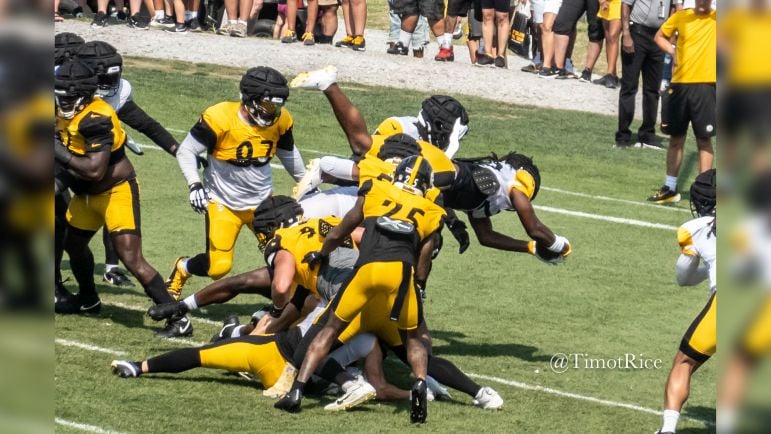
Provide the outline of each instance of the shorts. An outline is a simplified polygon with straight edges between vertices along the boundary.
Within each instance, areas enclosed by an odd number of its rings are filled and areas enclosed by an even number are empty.
[[[714,292],[704,308],[694,320],[683,337],[680,346],[680,351],[698,362],[704,362],[715,353],[716,349],[717,334],[716,311],[716,292]]]
[[[753,315],[752,320],[744,331],[741,343],[742,352],[754,358],[759,358],[768,354],[771,352],[771,296],[766,296],[766,300],[762,305],[757,313]]]
[[[601,42],[604,38],[604,31],[602,26],[597,17],[599,10],[599,4],[598,0],[564,0],[560,8],[554,24],[553,30],[555,34],[564,35],[568,35],[575,31],[578,20],[586,13],[588,28],[587,34],[590,42]]]
[[[129,233],[141,235],[141,231],[139,187],[136,178],[123,182],[113,187],[109,190],[98,194],[77,194],[73,196],[66,213],[67,222],[72,226],[80,230],[94,232],[106,225],[109,233],[114,234]]]
[[[562,0],[533,0],[532,3],[532,19],[535,24],[539,24],[543,23],[543,17],[545,13],[549,13],[557,15],[562,4]]]
[[[481,5],[482,9],[494,9],[495,12],[508,13],[510,8],[510,0],[481,0]]]
[[[264,388],[268,388],[275,384],[282,374],[286,361],[279,349],[274,335],[250,335],[226,340],[199,348],[199,354],[201,367],[226,370],[232,372],[251,372],[257,376]]]
[[[473,4],[473,0],[448,0],[447,7],[447,16],[467,16],[468,11],[472,8]]]
[[[721,96],[719,113],[721,130],[725,131],[728,135],[733,136],[740,134],[748,134],[754,139],[764,140],[771,135],[771,96],[771,86],[764,87],[734,88],[728,90]]]
[[[207,254],[209,261],[209,268],[207,274],[212,278],[216,280],[229,273],[232,268],[235,244],[242,227],[247,226],[251,231],[254,209],[240,210],[233,210],[224,205],[214,201],[209,201],[206,217]]]
[[[468,14],[467,25],[466,32],[468,40],[480,40],[482,37],[482,27],[481,16],[478,19],[476,12],[478,9],[480,16],[482,11],[475,6],[471,10],[472,13]],[[475,1],[476,4],[479,4],[479,1]]]
[[[338,0],[318,0],[318,6],[336,6],[340,4]]]
[[[443,0],[394,0],[393,5],[393,9],[399,16],[411,16],[420,15],[424,16],[430,21],[436,21],[444,18],[445,5]]]
[[[600,9],[597,15],[598,18],[603,19],[608,21],[619,20],[621,19],[621,0],[610,0],[607,9]]]
[[[662,109],[666,111],[666,115],[662,115],[662,119],[666,119],[669,124],[662,123],[662,132],[675,137],[686,135],[689,124],[691,124],[694,134],[698,138],[708,138],[716,135],[716,84],[691,84],[673,83],[667,91],[668,95],[666,104]]]
[[[317,291],[322,303],[327,304],[334,299],[337,294],[346,282],[348,282],[353,274],[355,264],[358,259],[358,250],[342,247],[338,247],[330,253],[328,263],[320,269],[316,281],[316,285]]]

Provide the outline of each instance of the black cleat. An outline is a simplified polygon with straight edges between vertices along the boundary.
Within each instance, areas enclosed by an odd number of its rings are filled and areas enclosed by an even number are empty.
[[[108,24],[107,19],[107,15],[103,12],[98,12],[94,17],[92,22],[91,25],[93,27],[106,27]]]
[[[182,302],[171,302],[169,303],[161,303],[153,306],[148,309],[147,313],[153,320],[158,321],[166,319],[179,318],[183,317],[188,311],[187,305]]]
[[[101,302],[97,294],[90,296],[83,296],[79,293],[68,297],[63,297],[62,299],[55,302],[55,313],[64,314],[98,314],[101,309]]]
[[[220,331],[211,338],[210,342],[213,343],[226,339],[230,338],[235,327],[239,326],[240,322],[238,316],[235,314],[231,314],[224,320],[223,325]]]
[[[183,317],[179,319],[173,319],[167,320],[166,326],[162,329],[155,333],[155,337],[167,338],[191,336],[193,332],[193,328],[190,319],[186,317]]]
[[[55,304],[61,303],[68,299],[72,298],[74,295],[67,290],[64,286],[63,281],[55,281]]]
[[[409,51],[408,47],[405,47],[401,42],[397,42],[394,46],[387,49],[386,51],[388,54],[399,55],[404,55],[404,56],[408,55]]]
[[[297,413],[301,411],[302,394],[299,389],[295,389],[286,394],[286,395],[274,404],[274,408],[283,410],[290,413]]]
[[[113,286],[120,287],[135,287],[135,285],[123,271],[117,268],[114,268],[109,271],[103,274],[103,281]]]
[[[136,362],[127,361],[121,360],[114,360],[111,362],[111,366],[113,374],[122,378],[138,377],[141,373],[141,367],[140,363]]]
[[[427,385],[425,380],[419,379],[413,386],[410,392],[411,409],[410,410],[410,419],[411,423],[425,423],[427,416]]]

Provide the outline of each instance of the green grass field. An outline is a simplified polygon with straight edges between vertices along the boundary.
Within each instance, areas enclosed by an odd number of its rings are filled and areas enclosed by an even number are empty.
[[[487,412],[471,406],[471,398],[454,391],[454,401],[431,403],[428,423],[418,429],[439,432],[652,432],[660,426],[660,416],[647,410],[661,410],[664,382],[682,334],[707,300],[707,287],[678,288],[672,272],[678,252],[673,228],[690,218],[685,199],[676,209],[646,205],[645,198],[662,182],[665,156],[661,151],[611,149],[615,118],[584,113],[508,105],[477,98],[455,95],[467,108],[472,124],[458,156],[474,156],[516,150],[533,156],[541,171],[544,186],[536,201],[540,218],[556,232],[570,238],[575,251],[564,266],[550,268],[529,256],[492,251],[475,243],[460,257],[450,236],[429,278],[426,317],[433,336],[435,353],[447,357],[482,384],[494,387],[506,401],[503,411]],[[210,369],[124,380],[111,375],[109,365],[115,357],[138,360],[175,348],[207,341],[219,328],[212,323],[194,321],[195,335],[191,340],[165,341],[151,336],[157,325],[143,313],[151,303],[141,290],[99,286],[104,305],[100,316],[56,316],[56,414],[61,432],[76,431],[69,421],[121,432],[255,432],[264,430],[302,432],[389,432],[410,429],[408,403],[371,403],[347,414],[326,414],[322,408],[329,399],[306,398],[303,412],[295,416],[276,411],[254,383]],[[144,157],[129,156],[137,169],[142,189],[142,224],[145,257],[165,276],[175,258],[204,250],[203,218],[189,208],[185,183],[175,160],[163,152],[148,148]],[[181,139],[203,109],[219,101],[237,99],[239,71],[216,66],[129,59],[127,73],[139,104]],[[348,146],[322,93],[293,90],[287,105],[295,119],[295,138],[306,160],[326,153],[349,154]],[[371,128],[388,115],[414,115],[426,94],[349,84],[343,88],[363,112]],[[716,370],[709,362],[696,374],[679,432],[699,432],[711,430],[702,420],[714,420]],[[627,354],[662,360],[660,369],[571,369],[559,375],[550,369],[552,354],[581,353],[590,358],[616,359]],[[208,307],[196,313],[197,317],[220,322],[231,311],[247,317],[266,300],[244,295],[229,304]],[[234,273],[264,265],[252,236],[245,230],[238,242]],[[493,218],[496,230],[522,238],[526,236],[514,214],[506,213]],[[680,185],[688,186],[695,175],[694,144],[689,143]],[[386,372],[394,384],[409,386],[408,370],[387,360]],[[291,190],[290,178],[281,170],[274,170],[276,193],[288,194]],[[207,285],[207,279],[194,278],[185,289],[185,296]],[[92,243],[98,263],[103,261],[100,240]],[[639,222],[656,223],[670,228],[642,227]],[[142,144],[149,141],[134,131],[131,135]],[[605,216],[621,218],[618,222],[599,220]],[[64,277],[71,275],[65,258]]]

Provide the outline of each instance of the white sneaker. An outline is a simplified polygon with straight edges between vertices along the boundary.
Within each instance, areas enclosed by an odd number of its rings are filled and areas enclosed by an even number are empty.
[[[324,409],[328,411],[338,411],[347,410],[359,405],[376,397],[376,389],[360,376],[351,384],[344,384],[343,387],[346,393],[335,401],[325,406]]]
[[[313,159],[308,162],[306,173],[303,177],[292,190],[292,198],[299,201],[309,192],[317,188],[322,182],[321,176],[320,159]]]
[[[448,400],[452,398],[448,390],[440,384],[440,383],[430,376],[426,376],[426,381],[429,394],[430,398],[433,394],[433,399],[429,398],[429,402],[435,399],[440,400]]]
[[[292,88],[315,89],[323,91],[327,89],[332,84],[336,82],[337,68],[331,64],[321,69],[307,72],[303,72],[298,75],[290,82],[289,87]]]
[[[489,387],[482,387],[477,394],[473,402],[475,406],[485,409],[499,409],[503,406],[503,401],[500,395],[493,389]]]
[[[289,392],[298,372],[290,363],[286,363],[281,375],[274,385],[262,392],[263,396],[264,396],[276,399],[284,396]]]

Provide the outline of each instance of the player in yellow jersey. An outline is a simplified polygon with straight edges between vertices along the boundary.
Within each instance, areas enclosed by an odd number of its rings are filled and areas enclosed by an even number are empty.
[[[94,283],[94,260],[88,244],[97,230],[106,225],[121,260],[142,285],[155,304],[172,301],[159,274],[143,257],[141,246],[139,188],[133,166],[124,154],[126,135],[114,110],[105,102],[95,96],[97,81],[95,72],[77,60],[64,62],[55,73],[56,131],[60,142],[54,145],[56,162],[70,174],[69,188],[75,193],[66,214],[68,224],[63,246],[69,255],[71,268],[81,290],[77,295],[59,298],[54,309],[60,313],[98,313],[101,305]],[[189,335],[193,330],[186,317],[172,319],[165,329],[156,334],[162,337]]]
[[[284,106],[289,94],[285,78],[275,69],[262,66],[247,70],[240,81],[241,101],[220,103],[206,109],[199,120],[184,140],[177,153],[178,162],[189,187],[190,204],[196,212],[205,213],[207,251],[190,258],[182,257],[177,260],[168,281],[169,290],[177,299],[190,275],[208,276],[216,280],[224,276],[231,270],[236,240],[242,227],[251,225],[253,211],[272,194],[273,185],[270,161],[276,155],[292,177],[297,181],[304,175],[304,164],[294,142],[292,116]],[[207,152],[208,167],[203,171],[203,182],[197,170],[197,154]]]
[[[365,228],[355,273],[329,307],[334,312],[311,344],[292,388],[275,406],[286,411],[295,412],[300,410],[303,386],[319,363],[329,351],[336,337],[358,316],[363,331],[378,333],[383,322],[396,321],[407,348],[409,362],[417,380],[412,390],[411,421],[422,423],[426,417],[426,399],[427,349],[421,341],[418,329],[422,314],[421,302],[413,281],[426,278],[429,269],[434,235],[440,231],[445,213],[443,209],[422,196],[432,187],[432,173],[430,165],[423,157],[413,156],[403,160],[395,170],[393,183],[383,180],[370,180],[361,187],[357,203],[338,226],[329,233],[320,251],[307,254],[305,260],[312,265],[320,263],[360,224]]]

